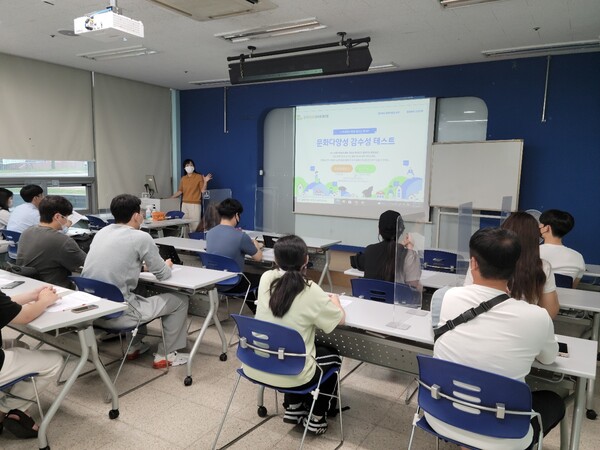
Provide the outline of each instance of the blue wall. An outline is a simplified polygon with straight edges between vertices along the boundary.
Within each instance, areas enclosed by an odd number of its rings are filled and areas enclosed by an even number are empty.
[[[214,179],[211,183],[212,189],[230,187],[249,213],[242,216],[242,226],[252,227],[255,188],[262,183],[257,173],[262,166],[263,121],[267,113],[275,108],[305,104],[415,96],[438,97],[474,96],[482,98],[488,106],[488,140],[525,139],[519,208],[524,209],[543,209],[556,208],[570,211],[576,217],[576,226],[564,243],[582,252],[587,262],[600,263],[600,241],[596,235],[596,227],[600,226],[600,53],[552,56],[545,123],[541,123],[546,66],[546,58],[533,58],[336,78],[229,87],[227,98],[228,134],[223,131],[224,98],[223,88],[181,91],[181,133],[182,159],[193,158],[202,173],[212,172]]]

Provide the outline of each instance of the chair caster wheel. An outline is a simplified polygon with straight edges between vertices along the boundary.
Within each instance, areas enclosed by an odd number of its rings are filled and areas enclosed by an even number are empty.
[[[591,420],[595,420],[596,419],[598,415],[596,411],[592,409],[590,409],[586,411],[586,417]]]
[[[267,415],[267,408],[263,406],[259,406],[257,412],[258,416],[261,417],[266,417]]]
[[[191,376],[187,376],[184,380],[184,385],[187,386],[191,386],[193,381]]]
[[[227,361],[227,354],[225,353],[221,353],[219,357],[220,361]]]
[[[113,420],[119,417],[119,413],[120,414],[118,409],[113,409],[109,411],[109,419]]]

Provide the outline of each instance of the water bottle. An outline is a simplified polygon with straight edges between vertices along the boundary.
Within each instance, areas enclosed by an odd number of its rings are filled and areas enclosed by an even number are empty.
[[[145,215],[145,219],[148,220],[152,220],[152,210],[150,205],[148,205],[146,209]]]

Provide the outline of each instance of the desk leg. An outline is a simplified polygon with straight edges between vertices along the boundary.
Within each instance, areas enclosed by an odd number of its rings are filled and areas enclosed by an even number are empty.
[[[597,414],[594,408],[594,398],[595,380],[588,380],[587,389],[586,414],[587,418],[593,420],[597,418]],[[597,342],[599,338],[600,324],[600,313],[595,312],[593,317],[592,328],[592,334],[591,339]]]
[[[326,249],[325,252],[325,264],[322,271],[318,284],[321,285],[326,275],[329,282],[330,287],[330,291],[333,291],[332,279],[331,278],[329,270],[330,257],[330,253],[328,249]]]
[[[227,349],[227,342],[223,330],[216,314],[219,300],[217,291],[214,286],[208,293],[209,301],[209,310],[191,351],[189,357],[187,365],[187,375],[184,381],[184,386],[189,386],[193,383],[192,374],[192,365],[193,359],[198,350],[204,335],[212,319],[213,320],[222,341],[223,348],[223,352],[220,356],[221,361],[225,361],[227,357],[226,353]]]
[[[49,424],[58,410],[64,399],[77,379],[86,363],[91,352],[94,364],[101,378],[104,382],[111,393],[113,410],[108,413],[111,419],[118,417],[118,395],[105,369],[99,360],[97,346],[93,328],[91,325],[84,329],[78,330],[78,334],[81,347],[81,355],[79,361],[71,374],[64,384],[63,388],[48,410],[40,426],[38,437],[39,448],[44,449],[48,447],[48,444],[46,435]]]
[[[572,450],[578,450],[581,432],[581,428],[583,419],[586,394],[586,387],[588,380],[584,378],[578,377],[576,383],[574,404],[573,407],[573,416],[572,420],[570,444],[569,449]]]

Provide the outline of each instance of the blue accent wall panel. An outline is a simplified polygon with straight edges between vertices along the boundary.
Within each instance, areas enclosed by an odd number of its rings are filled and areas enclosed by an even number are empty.
[[[488,140],[521,139],[525,141],[519,207],[524,210],[557,208],[570,211],[576,217],[576,228],[565,238],[565,243],[581,252],[588,263],[600,263],[600,240],[596,238],[600,215],[600,52],[551,57],[545,122],[541,122],[547,59],[543,57],[344,77],[229,87],[227,91],[227,133],[224,132],[224,88],[181,91],[181,159],[193,158],[202,173],[213,172],[212,188],[231,188],[234,196],[242,202],[247,212],[242,218],[242,227],[253,227],[254,191],[262,183],[258,172],[262,165],[263,122],[266,115],[271,109],[306,104],[395,98],[415,96],[436,97],[474,96],[482,98],[488,106]]]

